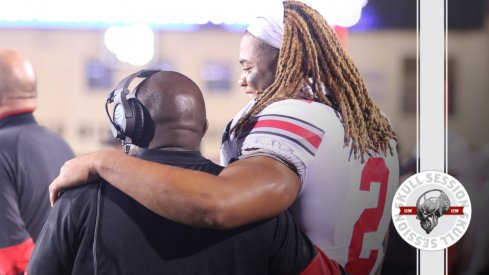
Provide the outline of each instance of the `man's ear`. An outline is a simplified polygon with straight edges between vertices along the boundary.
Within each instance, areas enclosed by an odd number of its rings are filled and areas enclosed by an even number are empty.
[[[209,126],[207,118],[206,120],[203,131],[202,135],[203,137],[206,133],[208,129],[208,124]]]

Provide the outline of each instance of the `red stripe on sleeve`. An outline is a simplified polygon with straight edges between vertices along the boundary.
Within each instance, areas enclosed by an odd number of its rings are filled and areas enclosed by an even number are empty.
[[[313,145],[317,149],[321,143],[322,137],[312,132],[307,129],[295,124],[288,122],[277,120],[269,119],[264,120],[259,120],[254,126],[254,128],[266,127],[275,128],[287,131],[295,134],[303,138]]]
[[[0,248],[0,274],[5,275],[15,275],[24,272],[26,268],[34,248],[34,243],[31,237],[23,242],[16,245],[3,248]]]

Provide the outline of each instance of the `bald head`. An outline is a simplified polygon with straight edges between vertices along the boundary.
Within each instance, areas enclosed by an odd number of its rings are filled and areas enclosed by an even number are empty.
[[[29,60],[18,52],[10,49],[0,49],[0,102],[4,103],[10,100],[32,99],[36,97],[37,93],[36,84],[37,86],[35,73]]]
[[[207,127],[206,112],[203,96],[198,86],[189,78],[177,72],[166,71],[156,73],[152,75],[137,87],[137,98],[145,107],[154,124],[154,134],[147,148],[158,149],[168,149],[197,150]]]

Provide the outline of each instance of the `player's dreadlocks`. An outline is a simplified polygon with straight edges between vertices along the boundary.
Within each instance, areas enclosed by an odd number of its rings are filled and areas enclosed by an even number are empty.
[[[386,154],[388,149],[391,154],[392,150],[389,144],[389,140],[397,138],[390,124],[370,98],[363,80],[356,67],[342,48],[333,29],[329,26],[324,18],[315,10],[300,1],[284,1],[284,29],[281,49],[279,54],[277,69],[274,82],[258,97],[255,104],[249,112],[239,121],[234,129],[239,131],[254,119],[258,113],[273,102],[303,96],[302,88],[306,83],[313,90],[310,99],[330,106],[340,114],[345,131],[344,140],[346,147],[351,141],[353,158],[360,157],[363,161],[366,154],[370,151],[381,152]],[[328,95],[324,95],[324,87],[328,90]]]

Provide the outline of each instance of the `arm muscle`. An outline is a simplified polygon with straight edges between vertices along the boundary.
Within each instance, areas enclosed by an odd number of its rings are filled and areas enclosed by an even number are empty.
[[[107,181],[158,214],[175,221],[197,226],[223,228],[230,228],[273,216],[287,209],[295,199],[300,189],[300,178],[281,162],[262,156],[252,157],[236,161],[227,167],[217,176],[202,172],[159,164],[120,154],[101,156],[95,166],[96,172]]]

